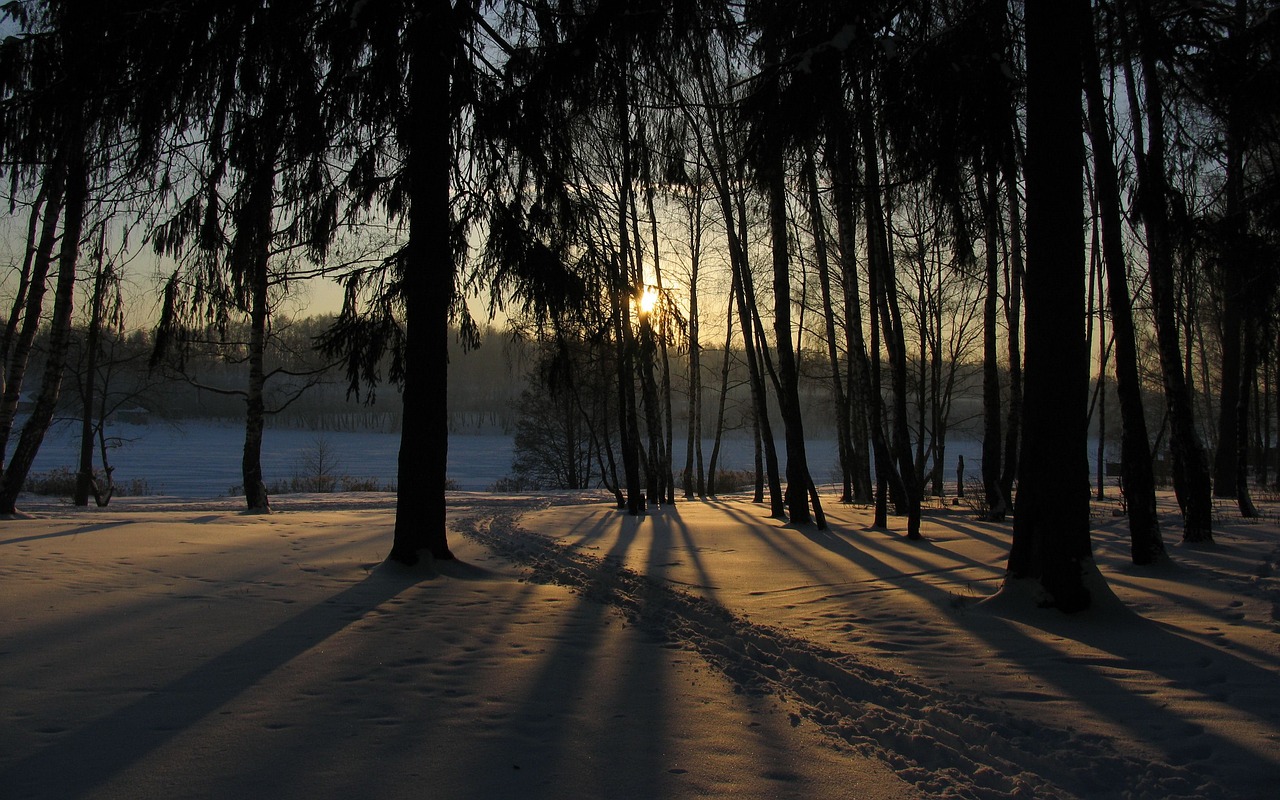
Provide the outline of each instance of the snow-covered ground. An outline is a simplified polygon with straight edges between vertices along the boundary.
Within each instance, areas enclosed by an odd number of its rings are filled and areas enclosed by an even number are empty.
[[[0,521],[0,797],[336,797],[529,798],[1272,797],[1280,780],[1280,524],[1244,522],[1223,508],[1212,549],[1184,547],[1166,497],[1166,534],[1175,564],[1150,570],[1128,566],[1124,520],[1100,504],[1094,517],[1097,563],[1119,600],[1072,618],[1012,601],[982,602],[999,587],[1011,528],[977,521],[965,508],[931,510],[922,543],[870,526],[870,513],[825,499],[830,531],[784,525],[741,497],[682,503],[631,519],[598,495],[510,496],[451,492],[450,537],[460,562],[408,569],[383,564],[394,520],[392,497],[379,494],[281,496],[272,516],[241,515],[235,499],[118,498],[105,511],[26,500],[27,518]]]

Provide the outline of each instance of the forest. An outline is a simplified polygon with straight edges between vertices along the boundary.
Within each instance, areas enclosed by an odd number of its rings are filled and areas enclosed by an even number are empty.
[[[14,0],[0,47],[0,164],[10,215],[24,235],[5,277],[0,513],[11,513],[78,352],[80,405],[92,411],[103,341],[120,334],[127,304],[121,281],[147,255],[160,277],[161,312],[148,336],[150,368],[180,370],[196,356],[232,346],[245,424],[245,506],[270,510],[260,464],[271,350],[297,286],[312,278],[340,282],[344,305],[287,371],[298,381],[337,368],[355,400],[394,386],[404,405],[394,560],[451,557],[443,526],[451,341],[478,342],[477,298],[529,348],[543,400],[555,406],[569,438],[590,444],[592,473],[629,514],[706,493],[702,421],[721,414],[732,376],[745,382],[758,454],[757,496],[776,518],[825,526],[803,447],[817,408],[840,440],[843,502],[874,504],[877,524],[901,514],[918,537],[926,463],[939,464],[963,382],[976,380],[982,443],[980,486],[989,519],[1014,518],[1010,575],[1041,580],[1064,610],[1087,606],[1087,430],[1109,412],[1121,420],[1120,464],[1136,564],[1163,559],[1152,461],[1167,450],[1186,541],[1212,542],[1212,498],[1230,498],[1248,518],[1255,480],[1266,482],[1280,377],[1276,303],[1280,294],[1279,13],[1265,0],[1105,0],[1036,4],[990,0],[715,2],[711,0],[367,2],[144,0],[107,4]],[[686,464],[672,463],[678,418],[690,444]],[[92,460],[81,462],[82,502],[92,493]],[[830,404],[801,402],[817,381]],[[21,398],[33,398],[21,430],[14,430]]]

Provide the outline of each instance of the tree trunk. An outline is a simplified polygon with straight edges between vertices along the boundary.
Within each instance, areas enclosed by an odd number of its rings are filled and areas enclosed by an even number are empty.
[[[1239,264],[1224,265],[1222,279],[1221,346],[1218,426],[1217,431],[1217,445],[1213,463],[1213,496],[1220,498],[1236,498],[1236,476],[1238,461],[1236,430],[1240,421],[1237,416],[1241,402],[1242,352],[1242,317],[1244,313],[1240,296],[1244,288],[1238,272]]]
[[[0,336],[0,398],[4,395],[13,346],[31,285],[32,272],[43,243],[41,220],[49,218],[44,209],[50,192],[49,177],[52,169],[45,167],[40,187],[29,212],[23,262],[18,275],[18,282],[9,313]],[[45,275],[52,250],[52,234],[51,232],[45,262]],[[7,433],[0,441],[0,463],[2,463]],[[53,216],[56,221],[57,215],[56,211]]]
[[[81,433],[79,447],[79,466],[73,498],[73,504],[79,507],[87,507],[91,491],[97,497],[93,467],[95,399],[100,338],[105,291],[109,278],[108,270],[104,264],[103,241],[100,235],[98,247],[98,264],[94,282],[90,320],[85,342],[84,379],[81,397],[82,405]]]
[[[653,325],[653,314],[644,311],[640,304],[649,287],[644,274],[644,256],[636,194],[632,182],[627,180],[621,190],[630,211],[628,217],[631,222],[634,269],[627,282],[633,289],[638,318],[637,355],[637,374],[640,382],[642,406],[648,443],[645,466],[648,502],[661,505],[665,501],[669,488],[667,481],[670,475],[670,457],[665,447],[665,439],[662,421],[662,407],[655,367],[659,351],[658,337]],[[637,125],[637,144],[635,152],[640,181],[648,194],[651,185],[647,178],[643,121]],[[633,167],[631,163],[632,149],[629,145],[623,145],[624,174],[631,174]]]
[[[852,144],[842,128],[831,132],[831,149],[834,153],[829,162],[833,180],[833,192],[844,296],[846,345],[849,380],[849,403],[850,451],[852,466],[853,502],[874,503],[871,475],[870,438],[873,434],[868,418],[872,408],[879,408],[879,399],[871,393],[870,367],[863,329],[862,308],[857,267],[857,204],[855,199],[856,165]]]
[[[703,401],[698,284],[701,250],[702,217],[701,184],[696,179],[691,188],[693,192],[689,214],[690,248],[689,312],[688,327],[689,345],[688,364],[689,384],[686,458],[684,474],[685,497],[690,500],[695,495],[704,499],[706,495],[706,486],[702,448],[702,427]]]
[[[1080,75],[1088,3],[1080,0],[1059,4],[1031,3],[1026,7],[1028,124],[1026,174],[1027,178],[1026,393],[1025,425],[1007,580],[1036,580],[1047,595],[1044,602],[1066,612],[1084,610],[1092,601],[1083,576],[1090,562],[1087,438],[1087,398],[1089,356],[1082,328],[1085,312],[1081,111],[1079,82],[1062,77]]]
[[[1017,472],[1024,400],[1023,390],[1021,334],[1022,293],[1025,271],[1023,252],[1022,211],[1017,184],[1016,161],[1011,147],[1002,166],[1005,190],[1009,205],[1008,213],[1010,240],[1009,248],[1011,269],[1006,277],[1006,292],[1005,311],[1007,326],[1008,377],[1009,381],[1008,405],[1004,435],[1005,443],[1000,483],[1002,499],[1012,498],[1015,477]],[[1012,135],[1016,138],[1018,134],[1014,123]]]
[[[907,537],[912,540],[921,538],[921,496],[911,452],[907,405],[907,368],[904,337],[896,289],[896,279],[891,249],[889,245],[873,122],[869,103],[863,102],[860,114],[860,131],[863,143],[865,208],[868,236],[868,255],[871,273],[876,277],[876,290],[873,294],[873,320],[878,314],[890,365],[890,376],[894,406],[891,458],[895,459],[908,521]]]
[[[246,388],[246,423],[241,467],[243,487],[247,510],[252,513],[271,513],[261,460],[265,423],[265,357],[269,311],[269,262],[273,231],[275,143],[264,141],[252,173],[243,177],[249,186],[246,204],[237,214],[235,235],[230,256],[230,268],[248,288],[249,311],[248,382]]]
[[[403,395],[404,410],[398,464],[396,520],[390,559],[405,564],[416,564],[423,550],[440,561],[454,558],[447,541],[445,497],[448,459],[447,348],[449,315],[455,291],[456,263],[451,240],[450,179],[454,156],[451,132],[453,117],[450,93],[456,23],[449,2],[436,0],[409,26],[408,41],[410,52],[409,96],[411,121],[404,134],[407,178],[411,195],[409,240],[401,269],[405,315],[405,375]]]
[[[1219,449],[1215,465],[1215,494],[1220,497],[1234,496],[1242,516],[1249,518],[1258,517],[1258,512],[1252,501],[1248,477],[1249,439],[1248,410],[1251,395],[1255,388],[1259,318],[1267,312],[1258,312],[1259,300],[1249,296],[1252,287],[1257,286],[1253,256],[1244,251],[1248,225],[1245,204],[1244,165],[1245,133],[1242,129],[1240,99],[1228,94],[1225,116],[1225,231],[1228,263],[1224,265],[1222,368],[1222,385],[1220,399]],[[1239,34],[1247,24],[1248,8],[1244,0],[1236,0],[1227,45],[1239,47]],[[1235,376],[1228,369],[1229,361],[1235,365]]]
[[[781,151],[771,152],[763,173],[768,196],[772,251],[774,310],[774,330],[780,388],[778,401],[783,421],[787,453],[787,485],[785,497],[790,521],[794,524],[808,524],[815,519],[819,528],[825,528],[825,521],[821,506],[815,498],[812,517],[809,508],[808,499],[813,484],[808,467],[798,386],[799,376],[792,341],[790,267],[785,175]]]
[[[842,478],[842,491],[840,503],[853,503],[853,446],[850,433],[850,410],[841,375],[835,315],[832,301],[831,280],[825,227],[813,153],[809,150],[806,154],[804,169],[809,210],[814,238],[815,259],[817,263],[829,367],[836,411],[835,420],[839,460]]]
[[[47,354],[41,388],[30,415],[23,427],[17,445],[0,482],[0,515],[16,514],[16,501],[52,419],[59,396],[70,338],[77,261],[85,214],[88,186],[83,106],[71,104],[61,152],[66,159],[66,187],[57,278]],[[33,285],[31,296],[40,295]]]
[[[736,274],[731,279],[730,294],[726,316],[725,341],[723,353],[713,446],[708,466],[707,483],[707,492],[714,497],[719,491],[716,477],[724,427],[725,411],[728,391],[733,333],[734,307],[737,291]]]
[[[1252,501],[1249,483],[1249,428],[1248,424],[1250,396],[1256,377],[1257,349],[1256,325],[1250,320],[1245,326],[1242,358],[1241,383],[1238,395],[1237,426],[1234,432],[1236,442],[1237,462],[1237,471],[1235,477],[1237,504],[1242,517],[1247,518],[1258,518],[1260,514]]]
[[[1143,401],[1135,327],[1129,293],[1118,176],[1112,156],[1114,151],[1097,54],[1090,38],[1084,49],[1084,76],[1088,115],[1088,129],[1092,144],[1095,186],[1100,214],[1102,253],[1107,274],[1108,296],[1111,305],[1117,387],[1122,425],[1121,458],[1122,483],[1130,530],[1132,562],[1139,565],[1155,563],[1166,558],[1156,504],[1155,483]]]
[[[1153,26],[1146,0],[1130,0],[1137,13],[1140,35],[1139,49],[1144,79],[1147,124],[1149,131],[1149,149],[1143,154],[1140,141],[1134,140],[1139,184],[1139,205],[1145,228],[1161,370],[1169,412],[1175,490],[1184,518],[1184,541],[1195,543],[1212,543],[1212,490],[1208,462],[1195,427],[1193,401],[1182,365],[1176,314],[1175,285],[1172,249],[1169,230],[1164,131],[1163,86],[1157,72]],[[1130,110],[1136,116],[1140,111],[1135,107]]]
[[[1001,487],[1001,460],[1003,439],[1001,429],[1001,401],[997,338],[999,277],[998,260],[998,228],[996,216],[998,209],[994,172],[975,175],[984,220],[985,238],[985,268],[983,387],[983,420],[982,461],[981,470],[986,500],[986,519],[993,521],[1004,521],[1006,513],[1006,500]]]
[[[780,483],[776,453],[768,414],[767,395],[761,356],[756,346],[752,309],[755,293],[750,290],[751,274],[746,252],[739,235],[733,199],[723,172],[719,178],[718,191],[722,213],[726,227],[736,303],[748,369],[751,393],[756,422],[761,430],[757,438],[763,449],[764,477],[768,484],[771,517],[785,518],[786,510]]]
[[[0,464],[4,463],[25,379],[32,347],[40,325],[49,271],[54,262],[58,238],[58,223],[64,212],[66,173],[65,158],[57,158],[46,170],[42,191],[46,197],[39,241],[33,254],[28,287],[23,308],[21,325],[11,343],[11,350],[6,351],[6,370],[3,396],[0,400]],[[8,322],[6,333],[17,323],[17,315]]]

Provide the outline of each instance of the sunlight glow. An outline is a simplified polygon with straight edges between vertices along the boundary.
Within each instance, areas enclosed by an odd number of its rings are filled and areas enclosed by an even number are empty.
[[[658,302],[658,291],[656,287],[652,286],[646,286],[638,301],[638,307],[641,314],[647,315],[653,312]]]

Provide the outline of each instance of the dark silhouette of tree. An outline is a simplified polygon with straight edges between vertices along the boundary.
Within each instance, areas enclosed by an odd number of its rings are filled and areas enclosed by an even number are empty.
[[[93,494],[98,505],[103,507],[110,501],[111,483],[109,467],[104,463],[106,487],[97,486],[93,468],[94,435],[101,422],[101,415],[97,404],[99,360],[102,350],[104,316],[108,317],[107,322],[118,321],[120,305],[118,275],[105,252],[105,231],[100,231],[95,254],[96,266],[90,300],[90,319],[84,342],[85,360],[81,385],[81,428],[79,462],[72,504],[87,507],[89,495]]]
[[[56,277],[48,348],[39,392],[0,480],[0,513],[14,513],[17,498],[52,419],[59,396],[70,341],[76,275],[93,179],[108,171],[115,151],[110,145],[121,114],[121,100],[129,83],[128,60],[147,28],[141,23],[148,4],[130,3],[108,10],[99,6],[58,2],[7,5],[5,13],[18,16],[23,34],[5,39],[0,61],[0,160],[12,172],[11,185],[33,179],[40,181],[35,209],[44,216],[40,240],[30,257],[23,321],[9,358],[4,407],[0,411],[0,448],[6,448],[32,342],[42,314],[46,279],[56,260]],[[35,232],[34,215],[29,230]]]
[[[815,520],[819,528],[827,527],[820,501],[809,470],[798,384],[799,374],[791,317],[792,292],[786,157],[789,146],[787,124],[797,110],[782,84],[791,80],[790,73],[776,66],[784,54],[777,39],[782,32],[773,28],[771,17],[756,22],[761,26],[761,52],[765,71],[755,79],[751,94],[744,104],[753,125],[751,152],[757,179],[766,198],[769,222],[772,272],[774,344],[777,367],[777,399],[783,423],[787,457],[785,501],[789,520],[795,524],[807,524]]]
[[[320,8],[309,0],[276,0],[272,2],[225,4],[194,3],[173,17],[173,48],[201,61],[191,66],[195,77],[163,84],[169,95],[151,98],[169,107],[167,124],[176,130],[198,126],[204,133],[194,160],[205,162],[202,171],[185,182],[174,214],[155,228],[153,239],[157,250],[182,262],[170,280],[157,333],[157,362],[207,330],[224,338],[232,314],[243,314],[249,322],[245,361],[245,435],[242,457],[242,482],[249,511],[270,512],[261,459],[267,405],[265,388],[269,376],[265,366],[273,292],[286,281],[291,250],[306,248],[310,258],[322,261],[336,230],[334,190],[326,161],[333,140],[324,109],[316,35]]]
[[[1134,27],[1121,25],[1127,49],[1140,60],[1144,106],[1138,107],[1130,99],[1130,111],[1134,118],[1134,149],[1138,180],[1138,208],[1145,230],[1156,333],[1169,418],[1175,490],[1184,519],[1184,542],[1212,542],[1212,490],[1208,461],[1196,430],[1194,410],[1186,372],[1183,367],[1177,316],[1172,233],[1170,229],[1163,78],[1159,70],[1157,30],[1147,0],[1128,0],[1126,8],[1134,12]],[[1126,62],[1131,93],[1136,92],[1131,66]],[[1146,125],[1146,141],[1139,137],[1144,110]]]
[[[474,199],[467,190],[465,148],[479,80],[477,29],[481,19],[476,2],[430,2],[345,3],[330,14],[320,32],[329,65],[327,85],[332,88],[334,113],[351,122],[351,134],[339,138],[337,151],[348,164],[347,182],[359,208],[374,208],[402,226],[408,240],[377,267],[354,272],[346,278],[347,298],[341,314],[320,342],[325,352],[342,355],[353,388],[379,382],[384,357],[389,359],[386,378],[400,384],[404,408],[398,464],[396,519],[390,561],[414,565],[425,555],[441,560],[453,559],[446,532],[446,481],[448,450],[448,340],[452,320],[466,341],[475,343],[477,331],[459,294],[469,226],[474,219]]]
[[[954,232],[956,259],[963,264],[973,259],[973,239],[982,240],[983,312],[983,406],[982,471],[987,518],[1000,521],[1006,515],[1018,434],[1017,367],[1010,365],[1011,395],[1007,414],[1002,402],[999,339],[1004,204],[1001,196],[1008,192],[1010,214],[1017,215],[1016,190],[1017,144],[1016,107],[1018,68],[1014,57],[1008,5],[1002,0],[965,0],[912,8],[899,22],[910,47],[895,47],[886,76],[885,128],[892,144],[898,173],[923,183],[940,216],[945,213]],[[1019,252],[1008,255],[1014,266],[1007,277],[1004,314],[1009,327],[1008,354],[1017,362]],[[1018,220],[1012,216],[1009,227],[1018,232]],[[1017,235],[1010,250],[1020,248]]]
[[[1164,560],[1165,552],[1157,511],[1152,459],[1142,395],[1137,339],[1130,298],[1130,287],[1124,241],[1119,179],[1113,158],[1112,126],[1106,107],[1100,66],[1091,26],[1089,39],[1084,50],[1084,88],[1087,99],[1088,132],[1092,143],[1092,164],[1101,228],[1100,234],[1102,254],[1106,269],[1115,347],[1115,366],[1122,421],[1121,461],[1123,487],[1131,537],[1131,556],[1135,564],[1149,564]]]
[[[838,323],[832,285],[827,225],[817,174],[816,159],[811,147],[805,152],[802,173],[803,189],[812,229],[814,257],[817,267],[827,362],[830,372],[834,405],[836,410],[835,429],[842,482],[841,503],[855,503],[855,448],[852,429],[852,414],[846,381],[843,375],[840,350],[841,339],[837,331]],[[870,492],[868,479],[863,497],[870,501]]]
[[[1092,599],[1084,577],[1092,562],[1089,530],[1086,402],[1089,358],[1083,330],[1085,315],[1085,251],[1083,233],[1083,156],[1081,90],[1082,50],[1086,43],[1088,2],[1077,0],[1059,4],[1031,3],[1026,8],[1027,76],[1027,226],[1025,426],[1007,581],[1037,581],[1044,592],[1043,603],[1069,613],[1088,608]]]
[[[1220,187],[1208,219],[1201,222],[1201,242],[1221,295],[1221,373],[1213,486],[1215,496],[1235,499],[1243,517],[1258,516],[1249,490],[1250,416],[1249,407],[1256,384],[1263,326],[1273,309],[1276,287],[1273,248],[1259,235],[1257,193],[1259,171],[1255,164],[1267,162],[1265,151],[1275,140],[1280,103],[1274,98],[1280,78],[1274,62],[1277,31],[1274,9],[1240,0],[1206,6],[1184,20],[1175,20],[1181,46],[1175,49],[1178,88],[1194,109],[1214,122],[1200,146],[1215,156],[1221,171]]]

